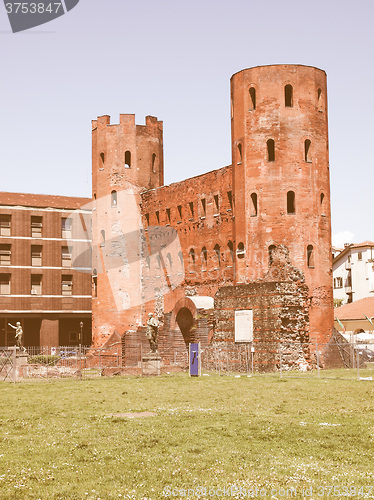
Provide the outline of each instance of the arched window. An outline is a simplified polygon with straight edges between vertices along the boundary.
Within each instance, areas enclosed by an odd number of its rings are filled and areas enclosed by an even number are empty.
[[[116,207],[117,205],[117,193],[114,189],[111,193],[111,205],[112,207]]]
[[[324,215],[325,215],[325,197],[324,193],[320,193],[320,200],[321,214]]]
[[[97,297],[97,270],[95,269],[93,269],[92,280],[92,293],[93,297]]]
[[[152,155],[152,169],[153,173],[156,173],[156,155],[154,152]]]
[[[285,107],[292,107],[293,105],[293,89],[292,85],[288,85],[290,84],[286,85],[284,89],[285,95]]]
[[[269,267],[271,266],[274,260],[274,253],[276,249],[276,246],[274,245],[270,245],[268,248],[269,263]]]
[[[105,230],[101,230],[101,238],[100,247],[105,247]]]
[[[241,164],[242,162],[242,145],[240,142],[237,147],[238,149],[238,151],[237,164]]]
[[[322,100],[322,89],[320,88],[318,88],[317,93],[317,99],[318,105],[320,105]]]
[[[156,270],[160,271],[161,269],[161,259],[159,255],[157,255],[156,258]]]
[[[100,168],[104,168],[105,160],[105,156],[103,152],[101,153],[100,154]]]
[[[251,197],[251,204],[252,202],[251,209],[251,216],[257,216],[258,212],[257,198],[257,194],[256,193],[252,193],[250,197]]]
[[[221,266],[221,254],[220,247],[217,243],[214,247],[214,249],[218,263],[219,266]]]
[[[126,151],[125,154],[125,168],[131,168],[131,153],[130,151]]]
[[[243,243],[241,241],[238,245],[237,250],[237,255],[238,259],[243,259],[245,256],[245,248]]]
[[[311,162],[311,157],[310,153],[311,145],[311,141],[308,139],[306,139],[304,143],[304,158],[305,162]]]
[[[93,197],[95,201],[96,199],[96,193],[93,193]]]
[[[172,260],[171,255],[172,254],[168,253],[166,259],[167,257],[168,270],[170,274],[172,270]]]
[[[250,110],[255,110],[256,108],[256,91],[254,87],[252,87],[249,89],[250,101]]]
[[[292,191],[288,191],[287,194],[287,213],[290,214],[294,214],[295,212],[295,192]]]
[[[312,245],[308,245],[307,250],[307,264],[308,268],[314,268],[314,249]]]
[[[196,257],[194,248],[191,248],[189,252],[189,263],[194,265],[196,260]]]
[[[180,259],[180,264],[182,267],[182,269],[184,264],[183,259],[183,255],[181,251],[178,253],[179,261]]]
[[[232,264],[234,260],[234,250],[232,241],[230,240],[227,245],[230,254],[230,258]]]
[[[204,246],[201,251],[201,259],[203,266],[205,266],[207,265],[208,255],[206,247]]]
[[[267,142],[267,160],[270,161],[275,161],[275,143],[273,139],[269,139]]]

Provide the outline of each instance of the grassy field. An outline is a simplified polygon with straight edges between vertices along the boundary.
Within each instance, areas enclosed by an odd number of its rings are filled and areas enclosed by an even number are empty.
[[[0,499],[141,499],[184,498],[374,498],[374,429],[374,382],[332,379],[282,379],[275,375],[257,377],[209,376],[194,379],[183,374],[156,378],[102,378],[89,381],[28,381],[18,384],[0,383],[1,400],[0,417]],[[154,412],[153,416],[134,418],[118,415],[127,412]]]

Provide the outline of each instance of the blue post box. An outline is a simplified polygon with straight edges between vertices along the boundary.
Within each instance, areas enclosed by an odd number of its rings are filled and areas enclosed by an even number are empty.
[[[189,346],[189,375],[192,376],[199,376],[200,374],[200,343],[190,343]]]

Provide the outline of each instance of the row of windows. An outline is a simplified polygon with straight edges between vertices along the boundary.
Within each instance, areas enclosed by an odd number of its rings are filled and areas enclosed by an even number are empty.
[[[72,275],[63,275],[61,278],[61,295],[68,296],[73,295],[73,279]],[[42,275],[31,275],[30,290],[30,295],[42,295]],[[0,274],[0,295],[11,295],[11,274]]]
[[[266,143],[266,158],[268,162],[273,162],[276,160],[275,147],[275,143],[274,139],[268,139]],[[304,142],[304,161],[308,163],[312,163],[311,154],[311,140],[307,138]],[[243,161],[243,147],[240,142],[237,146],[238,155],[237,156],[237,164],[241,164]]]
[[[293,107],[294,97],[294,90],[292,85],[288,84],[284,86],[284,107]],[[256,92],[256,88],[252,86],[249,89],[249,110],[255,110],[257,105]],[[322,89],[318,87],[316,96],[317,98],[317,106],[320,106],[322,102]]]
[[[294,191],[287,191],[287,214],[296,214],[296,196]],[[257,193],[251,193],[250,197],[251,201],[251,216],[257,216],[259,211],[258,206],[258,197]],[[319,197],[319,201],[322,215],[324,214],[326,208],[325,201],[325,197],[324,193],[320,193]]]
[[[132,167],[132,158],[131,151],[127,150],[125,153],[124,158],[124,168],[129,169],[133,168]],[[153,153],[151,157],[151,168],[153,173],[157,173],[157,157],[156,153]],[[105,153],[103,152],[99,154],[100,162],[100,168],[104,168],[105,166]]]
[[[43,216],[31,216],[31,236],[37,238],[41,238],[43,233]],[[0,236],[5,236],[3,237],[11,236],[11,215],[0,215]],[[61,238],[68,239],[72,237],[72,218],[61,218]]]
[[[12,253],[10,244],[0,244],[0,266],[11,266],[11,257]],[[31,245],[31,266],[35,266],[39,267],[42,266],[42,246],[38,245]],[[71,249],[64,245],[61,249],[61,267],[72,267],[72,258]]]

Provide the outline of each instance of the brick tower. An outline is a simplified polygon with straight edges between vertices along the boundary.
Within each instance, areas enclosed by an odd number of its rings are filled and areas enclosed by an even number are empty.
[[[143,239],[140,209],[140,192],[158,187],[163,184],[163,125],[156,117],[147,116],[145,126],[135,125],[135,115],[120,115],[120,124],[110,125],[110,116],[102,116],[92,122],[92,161],[93,209],[92,234],[93,258],[93,343],[97,346],[105,343],[116,330],[120,336],[128,328],[136,328],[141,322],[142,299],[141,280],[141,248]]]
[[[310,339],[326,343],[330,337],[333,321],[332,302],[331,237],[326,76],[325,71],[312,67],[297,65],[273,65],[247,69],[234,74],[231,79],[232,146],[233,188],[235,203],[234,237],[237,251],[236,284],[260,280],[268,273],[274,249],[280,246],[287,248],[291,265],[303,272],[309,291]]]

